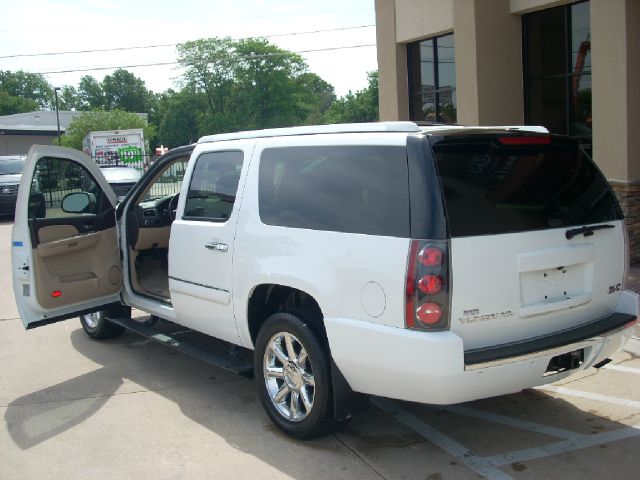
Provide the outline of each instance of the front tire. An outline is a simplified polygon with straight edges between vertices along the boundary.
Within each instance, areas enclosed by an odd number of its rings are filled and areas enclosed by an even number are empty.
[[[266,320],[257,337],[254,359],[255,365],[254,370],[261,401],[267,413],[276,426],[292,437],[302,439],[309,439],[329,433],[338,426],[333,416],[333,408],[330,369],[327,352],[315,333],[302,317],[288,313],[275,313]]]
[[[79,316],[80,322],[85,332],[90,338],[98,340],[108,339],[117,337],[124,333],[125,328],[121,326],[108,321],[106,317],[106,311],[103,310]]]

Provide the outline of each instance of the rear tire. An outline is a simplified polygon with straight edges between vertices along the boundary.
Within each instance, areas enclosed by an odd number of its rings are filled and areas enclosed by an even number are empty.
[[[334,419],[329,357],[327,352],[312,329],[302,316],[285,313],[275,313],[266,320],[257,337],[254,359],[255,376],[262,404],[273,423],[288,435],[300,439],[308,439],[328,434],[342,424]]]
[[[99,340],[115,338],[123,334],[126,328],[113,323],[107,320],[105,310],[101,310],[99,311],[79,316],[82,327],[85,332],[90,338]]]

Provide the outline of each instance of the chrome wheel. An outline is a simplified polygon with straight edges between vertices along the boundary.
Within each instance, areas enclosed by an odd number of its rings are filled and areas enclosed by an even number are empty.
[[[94,312],[87,314],[83,315],[84,320],[88,327],[94,329],[98,327],[103,317],[104,313],[101,311],[96,311],[98,312]]]
[[[287,420],[297,422],[304,420],[310,413],[313,407],[315,392],[315,382],[312,366],[306,350],[297,337],[287,332],[279,332],[271,337],[264,353],[263,366],[263,374],[269,398],[279,413]]]

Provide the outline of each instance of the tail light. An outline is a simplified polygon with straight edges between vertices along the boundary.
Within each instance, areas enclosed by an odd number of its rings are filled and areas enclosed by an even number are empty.
[[[448,241],[411,240],[407,267],[406,284],[405,324],[407,328],[417,330],[438,331],[450,329],[450,287],[449,254]]]

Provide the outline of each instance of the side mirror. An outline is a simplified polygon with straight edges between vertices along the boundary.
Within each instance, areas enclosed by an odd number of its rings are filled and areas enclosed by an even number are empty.
[[[87,192],[75,192],[67,195],[63,198],[61,206],[62,210],[67,213],[92,213],[93,207],[95,204],[95,197],[91,194]]]

